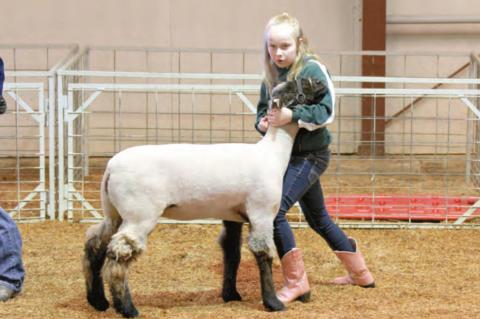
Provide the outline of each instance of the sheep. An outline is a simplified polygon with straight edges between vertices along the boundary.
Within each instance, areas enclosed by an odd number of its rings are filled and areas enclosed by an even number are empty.
[[[133,303],[128,286],[127,275],[129,266],[146,248],[147,237],[154,229],[160,216],[181,220],[212,218],[223,220],[223,228],[219,240],[224,256],[224,273],[222,297],[225,302],[242,299],[236,288],[236,278],[240,260],[240,248],[242,225],[247,222],[251,224],[248,245],[256,259],[260,271],[261,291],[264,306],[271,311],[283,310],[285,306],[276,298],[272,277],[272,261],[274,252],[273,231],[273,221],[279,208],[283,177],[288,164],[292,147],[298,128],[297,124],[288,124],[281,127],[270,127],[264,137],[255,144],[243,144],[239,143],[202,145],[182,144],[136,146],[120,152],[111,158],[107,165],[101,184],[101,201],[105,219],[99,224],[92,226],[87,230],[83,261],[83,268],[89,305],[100,311],[105,311],[110,305],[105,296],[102,276],[108,282],[115,310],[126,318],[135,317],[139,314]],[[310,104],[320,99],[326,93],[326,87],[321,81],[308,79],[279,83],[272,91],[271,107],[293,107],[300,103]]]

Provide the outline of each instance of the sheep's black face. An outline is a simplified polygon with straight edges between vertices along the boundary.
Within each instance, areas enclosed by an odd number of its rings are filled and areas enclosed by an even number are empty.
[[[293,80],[280,83],[273,88],[271,96],[272,107],[287,107],[291,109],[295,108],[298,104],[306,104],[308,105],[317,103],[321,100],[328,90],[326,84],[320,80],[308,78]]]

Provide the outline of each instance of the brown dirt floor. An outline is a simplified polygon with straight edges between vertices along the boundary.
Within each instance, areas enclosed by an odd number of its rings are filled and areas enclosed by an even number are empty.
[[[480,230],[345,230],[348,234],[357,238],[370,268],[376,279],[377,289],[365,289],[354,287],[334,287],[325,282],[343,273],[343,269],[323,240],[310,229],[295,229],[298,246],[303,250],[312,290],[312,302],[305,304],[295,302],[290,304],[287,311],[279,313],[266,312],[260,302],[258,274],[255,263],[244,242],[238,284],[243,301],[224,304],[220,297],[222,270],[221,250],[216,242],[220,225],[159,225],[150,236],[148,249],[131,268],[130,283],[133,299],[143,318],[395,318],[480,318],[480,244]],[[88,225],[73,223],[46,222],[35,224],[19,224],[24,243],[24,262],[27,274],[23,293],[14,299],[0,305],[0,318],[120,318],[111,307],[104,313],[97,312],[87,304],[81,266],[84,233]],[[281,282],[279,260],[275,257],[274,264],[275,281],[279,287]],[[245,226],[244,237],[248,233]]]

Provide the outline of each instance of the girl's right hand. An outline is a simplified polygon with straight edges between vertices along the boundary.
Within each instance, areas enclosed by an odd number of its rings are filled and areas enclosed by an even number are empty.
[[[265,117],[261,118],[258,124],[258,129],[264,133],[268,130],[269,124],[267,117],[266,115]]]

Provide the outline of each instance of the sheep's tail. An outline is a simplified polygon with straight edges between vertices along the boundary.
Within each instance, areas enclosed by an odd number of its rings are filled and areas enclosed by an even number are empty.
[[[115,207],[110,200],[108,192],[109,190],[110,172],[107,166],[107,168],[102,179],[101,188],[101,202],[104,213],[104,221],[108,221],[112,223],[117,229],[121,222],[121,217]]]
[[[102,222],[98,224],[91,226],[87,231],[86,235],[87,241],[93,238],[97,240],[99,245],[106,247],[110,241],[112,236],[116,233],[122,221],[121,217],[115,207],[111,202],[109,198],[108,191],[108,184],[110,176],[108,166],[101,183],[101,203],[103,210],[104,214],[104,218]]]

